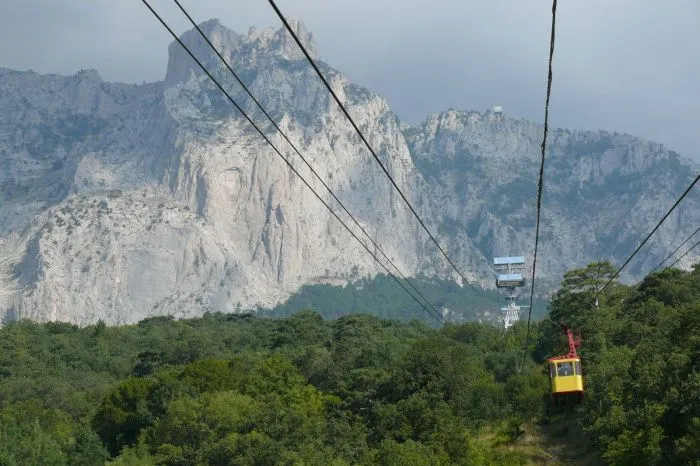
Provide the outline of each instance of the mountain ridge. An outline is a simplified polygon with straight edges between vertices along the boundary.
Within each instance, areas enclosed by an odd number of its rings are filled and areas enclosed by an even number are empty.
[[[0,316],[78,322],[130,323],[160,313],[189,318],[207,311],[234,312],[242,307],[273,306],[307,283],[342,282],[381,271],[281,161],[174,42],[169,47],[170,60],[164,81],[137,85],[103,82],[97,72],[83,71],[67,77],[1,70],[0,84],[0,163],[11,168],[0,176],[0,238],[17,250],[22,259],[13,259],[13,275],[0,286],[19,288],[0,304]],[[522,254],[530,258],[534,228],[535,161],[539,159],[541,125],[494,112],[448,111],[429,116],[419,125],[405,126],[380,96],[353,83],[321,61],[321,69],[393,177],[469,280],[490,288],[492,255]],[[318,79],[282,29],[251,30],[244,37],[212,19],[201,25],[257,98],[343,202],[406,275],[426,274],[459,280],[415,221]],[[620,261],[658,220],[686,185],[695,164],[658,144],[615,133],[553,129],[550,135],[543,208],[542,257],[537,281],[550,290],[565,269],[607,256]],[[322,196],[331,201],[248,99],[194,30],[181,35],[210,69]],[[649,244],[654,251],[633,264],[629,278],[639,277],[643,267],[650,268],[699,221],[700,198],[693,193]],[[300,21],[292,24],[315,54],[313,38]],[[619,211],[606,214],[601,207],[619,203]],[[664,190],[648,188],[662,183],[673,187]],[[634,211],[637,224],[624,216]]]

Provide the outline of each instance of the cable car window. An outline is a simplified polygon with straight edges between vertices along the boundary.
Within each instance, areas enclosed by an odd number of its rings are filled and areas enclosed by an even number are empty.
[[[550,378],[554,378],[556,375],[556,365],[553,363],[551,363],[550,366]]]
[[[575,373],[578,375],[580,375],[582,374],[581,369],[581,365],[580,361],[575,361],[574,364],[575,369]]]
[[[570,362],[562,362],[557,364],[557,375],[560,376],[569,376],[573,375],[573,364]]]

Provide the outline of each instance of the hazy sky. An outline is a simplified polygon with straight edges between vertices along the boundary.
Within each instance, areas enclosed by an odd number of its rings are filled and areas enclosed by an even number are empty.
[[[428,114],[449,108],[483,110],[500,103],[506,113],[540,122],[543,118],[551,13],[551,0],[278,0],[278,4],[287,16],[301,19],[315,36],[321,58],[355,81],[386,97],[395,111],[408,123],[418,123]],[[550,122],[559,127],[628,132],[657,142],[700,161],[700,7],[699,0],[559,0]],[[85,68],[97,69],[104,80],[128,82],[154,81],[164,78],[170,37],[140,0],[4,0],[0,16],[0,66],[49,73],[71,74]],[[266,0],[181,0],[198,23],[215,17],[242,34],[250,27],[281,26]],[[189,28],[185,19],[170,0],[153,0],[152,4],[179,33]]]

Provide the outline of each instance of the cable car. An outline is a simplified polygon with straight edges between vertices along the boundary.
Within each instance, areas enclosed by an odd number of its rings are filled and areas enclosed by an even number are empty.
[[[551,392],[556,405],[560,398],[572,395],[576,397],[578,403],[581,403],[584,390],[580,359],[575,349],[581,345],[581,337],[574,338],[573,332],[565,325],[561,324],[563,332],[568,336],[569,353],[565,355],[554,356],[548,359],[550,374],[550,378]]]

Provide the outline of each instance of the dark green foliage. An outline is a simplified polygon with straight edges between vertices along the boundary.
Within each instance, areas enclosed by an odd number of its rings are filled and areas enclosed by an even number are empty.
[[[64,411],[43,406],[38,399],[12,405],[0,411],[0,465],[48,465],[71,464],[88,465],[102,462],[109,456],[94,432],[88,427],[72,418]]]
[[[198,319],[176,321],[167,317],[150,318],[136,325],[114,328],[99,324],[84,328],[60,323],[38,324],[22,321],[0,328],[0,464],[234,464],[397,464],[530,464],[544,461],[552,447],[565,453],[572,436],[594,439],[594,444],[581,443],[587,461],[595,461],[595,451],[612,465],[694,464],[700,453],[700,379],[697,374],[700,348],[700,269],[690,273],[673,270],[647,277],[636,293],[614,283],[594,306],[593,296],[615,269],[606,262],[566,273],[561,289],[552,297],[549,320],[532,325],[534,335],[524,369],[518,373],[527,326],[522,321],[506,331],[478,323],[448,324],[438,330],[416,320],[403,324],[364,314],[345,315],[335,320],[324,320],[320,314],[307,309],[280,320],[238,315],[208,314]],[[566,351],[562,334],[552,323],[562,321],[584,334],[582,349],[586,394],[583,404],[575,408],[553,407],[549,401],[547,373],[540,361]],[[550,426],[551,436],[541,447],[526,445],[537,419]],[[436,283],[450,296],[450,284]]]
[[[437,327],[437,322],[390,277],[380,274],[371,279],[364,278],[344,286],[336,286],[328,284],[304,285],[300,291],[285,302],[270,310],[260,310],[260,315],[274,317],[286,317],[305,309],[313,309],[326,319],[335,319],[349,314],[364,313],[392,320],[408,321],[415,319]],[[495,323],[498,315],[492,312],[490,316],[485,316],[484,311],[496,309],[503,305],[503,296],[495,292],[482,290],[477,292],[468,286],[459,286],[455,281],[432,278],[411,278],[412,282],[439,311],[444,305],[450,312],[448,319],[455,322],[480,320]],[[544,300],[536,299],[534,305],[533,316],[542,316],[545,312]],[[410,289],[409,284],[403,283]]]
[[[581,350],[586,394],[583,405],[576,411],[581,424],[594,439],[606,462],[613,465],[643,465],[696,464],[700,455],[700,330],[700,267],[688,272],[671,270],[646,277],[636,291],[617,284],[612,286],[600,298],[597,307],[593,301],[596,291],[615,271],[609,263],[594,263],[585,268],[566,273],[562,287],[551,300],[551,319],[561,321],[582,332],[584,340]],[[544,325],[537,353],[540,357],[555,352],[564,353],[563,339],[553,325]]]
[[[84,329],[62,323],[38,324],[22,321],[0,329],[0,397],[0,415],[4,421],[0,430],[0,458],[3,464],[99,464],[111,456],[114,464],[402,464],[471,463],[480,455],[486,459],[493,452],[478,439],[480,426],[499,422],[503,416],[518,417],[515,404],[508,400],[506,382],[513,375],[512,364],[522,333],[512,339],[483,324],[451,325],[439,331],[416,321],[402,324],[367,315],[349,315],[327,322],[316,312],[305,310],[281,320],[210,313],[199,319],[176,321],[167,317],[154,317],[131,326],[112,328],[101,323]],[[486,363],[504,348],[511,365],[507,375],[496,375],[502,368]],[[528,374],[521,383],[528,387],[538,387]]]
[[[155,418],[148,408],[148,400],[150,393],[154,386],[153,381],[145,379],[129,378],[113,390],[98,408],[93,421],[93,428],[103,440],[112,455],[116,455],[124,445],[134,444],[142,428],[150,426]]]

